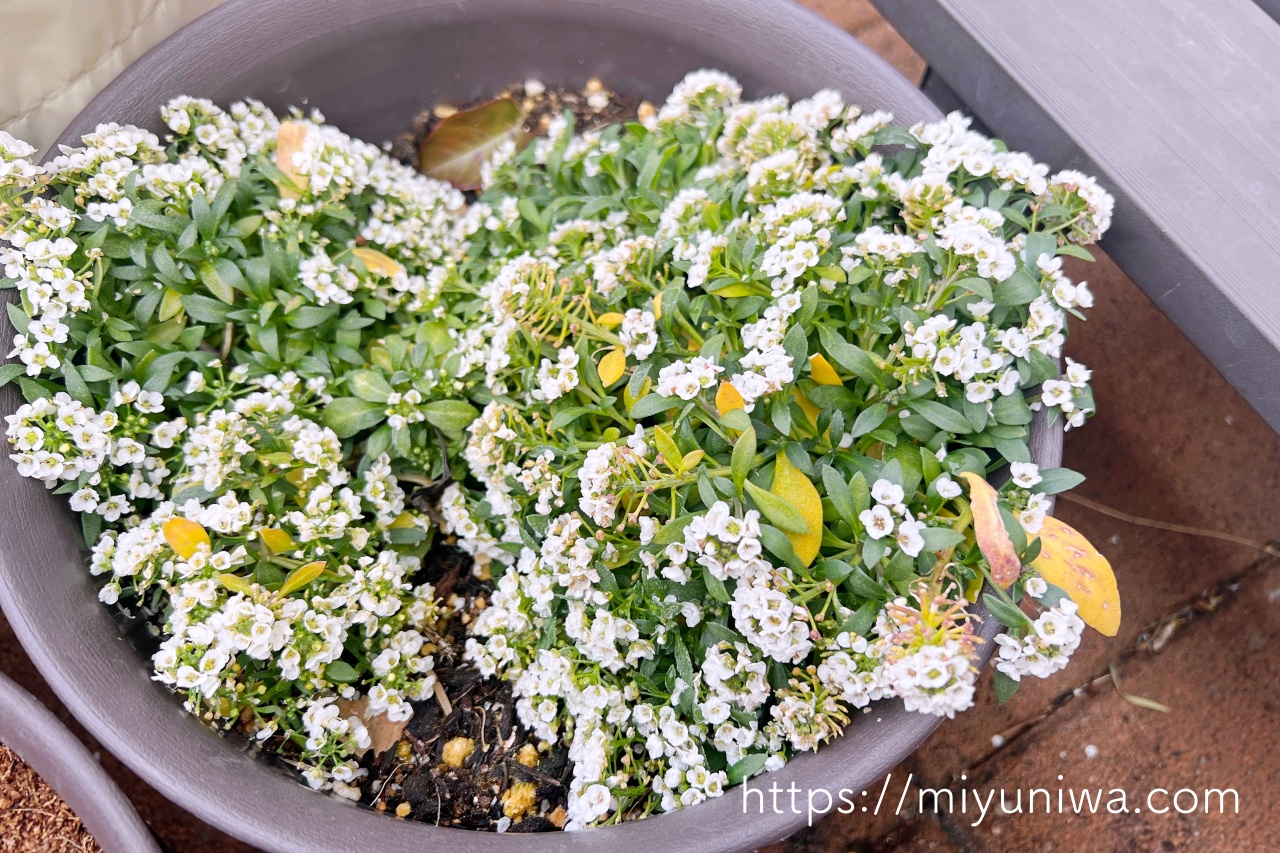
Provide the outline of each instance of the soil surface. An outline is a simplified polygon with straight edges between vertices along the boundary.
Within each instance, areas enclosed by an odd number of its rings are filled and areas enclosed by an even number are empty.
[[[11,853],[101,853],[101,849],[66,803],[27,765],[10,749],[0,744],[0,851]]]
[[[420,579],[436,585],[437,597],[454,611],[435,654],[435,671],[445,698],[414,703],[414,714],[396,743],[377,756],[369,754],[363,763],[369,771],[362,803],[402,818],[472,829],[521,832],[557,829],[563,824],[569,768],[565,746],[541,744],[518,723],[511,687],[501,679],[486,679],[461,660],[469,623],[484,606],[493,586],[474,575],[470,556],[447,544],[434,547],[425,558]]]

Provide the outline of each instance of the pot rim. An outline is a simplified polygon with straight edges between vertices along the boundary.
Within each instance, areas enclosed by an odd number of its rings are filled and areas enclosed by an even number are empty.
[[[381,853],[410,853],[432,843],[463,846],[469,850],[588,851],[608,843],[636,851],[697,850],[750,850],[782,838],[806,824],[806,814],[746,813],[739,787],[698,806],[621,825],[572,833],[506,834],[467,831],[399,820],[308,790],[292,776],[265,765],[229,739],[216,736],[186,711],[170,692],[150,680],[150,665],[123,640],[107,609],[98,603],[79,544],[70,535],[69,510],[34,481],[21,479],[8,463],[0,466],[0,506],[5,546],[0,552],[0,603],[29,655],[66,706],[104,746],[152,786],[201,819],[242,840],[273,851],[352,849],[375,843]],[[533,14],[626,27],[707,50],[729,44],[760,77],[811,84],[815,77],[869,94],[907,123],[941,115],[928,99],[866,47],[810,11],[781,0],[649,0],[642,6],[626,0],[379,0],[375,7],[338,0],[232,0],[172,35],[120,75],[67,127],[58,143],[71,144],[100,121],[157,113],[157,91],[174,94],[198,73],[207,90],[235,80],[262,44],[261,32],[289,37],[291,46],[331,37],[344,26],[383,24],[410,13],[425,20],[482,22],[495,13]],[[918,747],[942,719],[907,712],[895,701],[875,703],[835,741],[791,760],[785,768],[747,783],[753,790],[773,784],[861,792]],[[1030,441],[1033,459],[1047,468],[1059,464],[1063,435],[1040,412],[1034,419]],[[0,410],[13,411],[18,396],[13,386],[0,391]],[[989,640],[1000,626],[984,618],[978,632]],[[979,651],[982,665],[994,650],[989,641]],[[50,562],[64,567],[61,576],[47,570]],[[189,71],[207,61],[212,67]]]

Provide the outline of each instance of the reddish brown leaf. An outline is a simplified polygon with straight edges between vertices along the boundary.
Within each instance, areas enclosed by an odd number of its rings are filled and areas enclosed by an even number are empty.
[[[1007,588],[1020,576],[1022,565],[999,513],[997,493],[984,479],[974,473],[962,471],[957,474],[968,482],[970,489],[970,505],[973,516],[975,536],[981,552],[988,562],[991,580],[1000,588]]]
[[[475,190],[481,187],[481,167],[503,143],[513,139],[520,148],[527,137],[522,128],[525,114],[519,103],[511,98],[501,98],[470,109],[460,111],[440,121],[422,143],[419,153],[418,170],[427,176],[448,182],[460,190]]]

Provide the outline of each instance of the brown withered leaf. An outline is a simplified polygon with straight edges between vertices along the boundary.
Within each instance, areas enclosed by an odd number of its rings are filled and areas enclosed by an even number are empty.
[[[370,740],[370,748],[376,757],[397,744],[402,736],[408,720],[396,722],[391,721],[385,712],[375,715],[369,713],[366,696],[357,700],[340,699],[335,703],[343,718],[354,715],[361,719],[369,732]],[[362,750],[359,754],[364,755]]]
[[[999,513],[997,504],[998,496],[995,490],[981,477],[971,472],[961,471],[957,475],[967,481],[970,488],[970,504],[973,516],[975,536],[980,550],[989,563],[991,581],[1003,589],[1007,589],[1021,574],[1022,565]]]
[[[519,149],[529,137],[523,130],[525,114],[520,104],[511,97],[497,99],[473,108],[457,112],[440,121],[424,140],[419,150],[418,170],[429,177],[447,181],[459,190],[475,190],[481,187],[481,167],[503,143],[513,139]]]

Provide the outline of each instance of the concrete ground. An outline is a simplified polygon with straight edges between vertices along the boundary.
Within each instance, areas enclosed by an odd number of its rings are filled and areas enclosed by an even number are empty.
[[[1005,706],[995,704],[989,671],[982,677],[975,709],[943,725],[915,754],[889,775],[882,814],[833,815],[768,850],[772,853],[859,851],[918,853],[925,851],[1236,851],[1280,848],[1280,762],[1276,685],[1280,683],[1280,559],[1240,544],[1135,525],[1064,500],[1057,513],[1103,549],[1116,569],[1124,605],[1124,623],[1115,639],[1089,632],[1069,668],[1051,680],[1028,684]],[[1074,324],[1067,353],[1094,368],[1098,417],[1066,437],[1066,465],[1089,475],[1079,494],[1134,516],[1226,532],[1259,544],[1280,538],[1280,440],[1125,276],[1105,258],[1088,269],[1078,264],[1072,277],[1088,279],[1098,300],[1088,322]],[[191,817],[104,753],[101,759],[163,841],[178,853],[237,853],[250,850]],[[860,37],[916,82],[925,64],[863,0],[807,0],[808,5]],[[92,744],[44,684],[0,617],[0,667],[54,710]],[[956,806],[942,814],[918,807],[918,788],[952,789]],[[1032,789],[1049,790],[1049,814],[1042,793],[1020,813],[1000,814],[1001,791],[1009,807]],[[1070,796],[1102,790],[1097,814],[1073,814]],[[1239,809],[1226,794],[1226,815],[1209,789],[1235,789]],[[1124,814],[1108,814],[1105,806],[1121,807],[1114,788],[1124,792]],[[983,818],[973,797],[992,803]],[[901,798],[909,774],[912,788]]]

